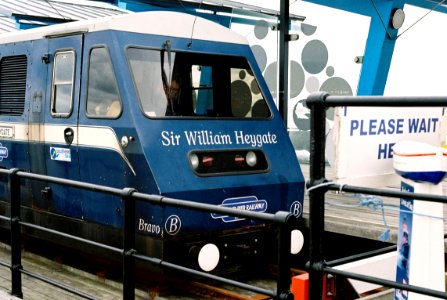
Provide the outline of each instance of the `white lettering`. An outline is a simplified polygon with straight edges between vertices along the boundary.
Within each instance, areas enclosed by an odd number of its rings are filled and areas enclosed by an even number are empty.
[[[165,229],[167,233],[171,235],[175,235],[180,231],[181,227],[181,219],[176,215],[170,215],[166,220],[165,225]]]
[[[408,200],[401,199],[401,205],[405,206],[406,207],[410,210],[413,210],[413,205],[411,201],[406,201]]]
[[[138,225],[138,229],[139,231],[143,231],[149,233],[160,235],[161,231],[161,227],[158,225],[154,224],[146,223],[144,219],[140,218],[139,221]]]
[[[270,144],[276,144],[277,142],[277,138],[276,134],[271,134],[269,131],[265,134],[246,134],[245,135],[243,131],[235,131],[234,134],[235,134],[236,144],[241,144],[250,145],[253,147],[262,147],[263,145]]]
[[[210,130],[194,130],[192,131],[183,131],[184,138],[189,146],[198,146],[221,145],[232,145],[234,140],[237,145],[245,145],[253,147],[262,147],[266,145],[278,144],[278,139],[276,135],[269,132],[262,134],[246,134],[243,130],[234,131],[234,139],[230,134],[216,133]],[[179,146],[181,143],[181,136],[172,131],[163,131],[160,133],[162,146],[168,147],[169,146]]]
[[[171,132],[166,131],[162,131],[161,133],[162,141],[162,145],[165,146],[175,146],[180,144],[180,135],[174,134],[171,130]]]
[[[6,138],[10,138],[14,137],[14,128],[12,127],[0,127],[0,137]]]
[[[232,143],[231,136],[227,134],[223,134],[219,132],[218,134],[215,134],[211,131],[202,130],[200,131],[184,131],[184,134],[187,141],[188,145],[220,145],[222,144],[227,145],[231,145]]]

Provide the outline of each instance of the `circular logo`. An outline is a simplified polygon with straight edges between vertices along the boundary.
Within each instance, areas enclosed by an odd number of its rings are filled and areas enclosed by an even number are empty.
[[[293,202],[290,208],[290,212],[293,214],[299,216],[297,217],[301,216],[303,211],[301,202],[297,201],[296,201],[294,202]]]
[[[165,224],[165,228],[166,232],[170,235],[175,235],[180,231],[181,227],[181,219],[176,215],[170,215],[166,220]]]

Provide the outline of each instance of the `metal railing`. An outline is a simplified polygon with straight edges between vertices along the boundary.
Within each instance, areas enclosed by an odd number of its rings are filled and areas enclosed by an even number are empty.
[[[325,193],[330,190],[335,191],[367,194],[387,197],[416,199],[435,202],[447,203],[447,197],[420,193],[414,193],[392,190],[361,187],[348,185],[330,184],[325,177],[326,117],[326,108],[341,106],[370,107],[447,107],[447,97],[401,97],[367,96],[354,97],[332,96],[326,93],[314,93],[307,98],[306,103],[311,112],[310,155],[310,177],[307,184],[308,188],[315,187],[309,191],[309,260],[308,264],[309,272],[309,299],[323,299],[323,274],[331,274],[412,292],[447,299],[447,293],[414,285],[401,284],[394,281],[338,270],[330,266],[352,261],[354,257],[348,257],[331,262],[326,262],[324,258],[323,247],[325,212]],[[366,257],[371,253],[366,253],[362,255],[357,255],[355,259]],[[390,247],[383,248],[383,252],[391,251]]]
[[[11,295],[23,298],[21,273],[27,275],[87,299],[95,299],[92,296],[64,284],[31,272],[23,268],[21,260],[21,227],[26,227],[94,246],[109,250],[122,255],[123,259],[123,299],[135,299],[135,260],[145,261],[156,266],[170,269],[227,284],[247,290],[269,296],[275,299],[288,300],[294,299],[290,289],[291,280],[290,261],[290,242],[291,230],[297,225],[298,217],[288,212],[280,211],[274,214],[245,211],[213,205],[165,197],[158,195],[152,195],[140,193],[131,188],[121,189],[25,172],[15,169],[0,169],[0,175],[7,175],[11,210],[10,217],[0,216],[1,220],[10,221],[11,243],[11,263],[0,262],[2,266],[9,267],[11,271]],[[140,254],[135,251],[135,204],[136,200],[149,202],[154,205],[172,206],[206,212],[222,214],[243,218],[268,222],[275,224],[278,228],[278,253],[277,262],[278,271],[275,290],[270,290],[208,273],[199,271],[165,261],[161,259]],[[21,220],[21,202],[20,183],[21,179],[37,180],[121,197],[124,203],[123,248],[118,248],[110,246],[26,222]]]

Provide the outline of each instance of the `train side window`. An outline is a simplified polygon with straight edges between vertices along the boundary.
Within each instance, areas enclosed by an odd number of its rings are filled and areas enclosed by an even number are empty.
[[[162,74],[161,69],[160,52],[148,49],[130,48],[127,51],[127,55],[133,78],[140,101],[141,107],[145,114],[150,117],[160,117],[165,115],[167,108],[167,102],[165,92],[163,88]]]
[[[107,48],[101,47],[97,48],[93,48],[90,53],[88,76],[87,103],[86,112],[88,117],[97,118],[116,118],[120,116],[122,109],[116,78],[113,68],[112,62]]]
[[[208,66],[193,65],[191,69],[192,87],[192,94],[194,113],[197,115],[206,115],[213,110],[213,95],[212,72],[212,67]]]
[[[18,116],[22,115],[24,111],[26,87],[27,65],[27,57],[24,55],[13,56],[3,57],[0,62],[0,115],[7,115]]]
[[[215,55],[167,50],[158,51],[150,49],[128,47],[127,52],[127,57],[134,84],[139,97],[142,110],[148,117],[155,118],[173,117],[178,118],[184,117],[191,118],[227,118],[242,119],[247,118],[268,119],[272,116],[270,110],[247,60],[243,57]]]
[[[231,109],[233,117],[248,118],[246,117],[259,118],[269,118],[271,115],[270,111],[262,95],[258,84],[251,70],[244,68],[230,68],[231,84]]]
[[[55,52],[53,70],[53,84],[52,88],[51,111],[52,115],[59,117],[67,117],[71,114],[73,105],[73,88],[75,64],[75,51],[61,51],[56,53]]]

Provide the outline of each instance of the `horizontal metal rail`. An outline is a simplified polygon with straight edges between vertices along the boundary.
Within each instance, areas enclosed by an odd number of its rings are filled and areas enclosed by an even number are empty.
[[[297,224],[298,218],[289,212],[279,211],[274,214],[246,211],[197,202],[141,193],[131,188],[125,188],[121,189],[55,177],[21,171],[17,169],[0,169],[0,175],[7,175],[10,194],[11,217],[0,216],[2,220],[9,221],[11,225],[11,264],[0,263],[2,265],[11,269],[12,295],[19,297],[23,297],[20,273],[33,277],[87,299],[95,299],[93,297],[70,287],[39,275],[23,269],[21,264],[20,233],[20,227],[25,227],[62,237],[121,254],[123,258],[123,299],[133,299],[135,295],[135,259],[143,260],[152,264],[184,273],[203,277],[251,291],[267,295],[276,299],[292,299],[293,295],[290,291],[291,274],[288,256],[290,255],[290,231]],[[176,207],[226,215],[274,223],[279,226],[278,259],[277,290],[269,290],[244,283],[177,265],[157,258],[138,254],[135,249],[135,200],[145,201],[155,205],[164,206],[168,205]],[[114,247],[23,221],[20,218],[20,205],[21,201],[20,188],[20,178],[47,182],[117,196],[123,199],[124,207],[123,248]]]
[[[384,189],[364,187],[348,185],[344,185],[340,187],[340,185],[338,184],[331,185],[325,186],[328,190],[345,192],[352,193],[362,193],[366,194],[386,197],[399,198],[409,198],[421,200],[429,202],[447,203],[447,196],[421,193],[414,193],[403,191],[394,190],[388,189]]]
[[[307,98],[306,103],[309,108],[315,105],[322,106],[326,108],[331,107],[353,106],[356,107],[447,107],[447,97],[443,96],[436,97],[420,96],[413,96],[409,97],[395,96],[330,96],[329,94],[322,92],[324,93],[316,93],[312,94]]]
[[[359,260],[364,259],[378,255],[384,254],[398,250],[396,245],[391,245],[393,246],[389,246],[374,250],[365,252],[363,253],[352,255],[344,258],[338,259],[333,260],[325,262],[325,265],[330,267],[331,266],[335,266],[348,263]]]
[[[430,296],[433,296],[438,298],[447,299],[447,294],[444,292],[412,285],[401,284],[394,281],[387,280],[376,277],[359,274],[345,271],[338,270],[334,268],[327,267],[323,267],[321,271],[330,274],[338,275],[353,279],[376,284],[384,286],[392,287],[398,289],[411,291]]]
[[[168,205],[180,208],[185,208],[214,213],[227,214],[231,216],[241,217],[256,220],[278,223],[288,223],[290,218],[295,219],[296,217],[291,213],[283,211],[279,211],[274,214],[240,210],[232,208],[224,207],[203,203],[185,200],[166,197],[158,195],[153,195],[136,192],[132,192],[132,198],[139,200],[143,200],[160,206],[164,205]],[[21,171],[17,171],[17,176],[22,178],[46,182],[58,184],[86,190],[107,194],[117,196],[123,196],[127,192],[126,188],[122,189],[105,186],[67,179],[37,174]],[[12,170],[4,169],[0,169],[0,174],[10,175],[11,171]]]
[[[447,293],[431,289],[410,285],[400,284],[394,281],[384,280],[380,278],[343,271],[335,269],[331,266],[367,257],[376,252],[365,253],[351,256],[326,263],[324,259],[323,244],[325,213],[325,193],[330,190],[344,192],[361,193],[379,196],[416,199],[431,202],[447,203],[447,197],[443,196],[384,189],[379,189],[346,185],[332,184],[325,178],[326,118],[326,110],[330,107],[352,106],[361,107],[447,107],[447,97],[397,97],[375,96],[331,96],[327,93],[319,92],[310,95],[306,101],[306,106],[311,110],[310,125],[310,177],[308,181],[310,209],[309,218],[309,261],[307,265],[309,269],[309,299],[323,299],[323,274],[327,273],[399,289],[406,290],[440,298],[447,299]],[[397,247],[389,247],[375,251],[379,254],[395,250]]]

